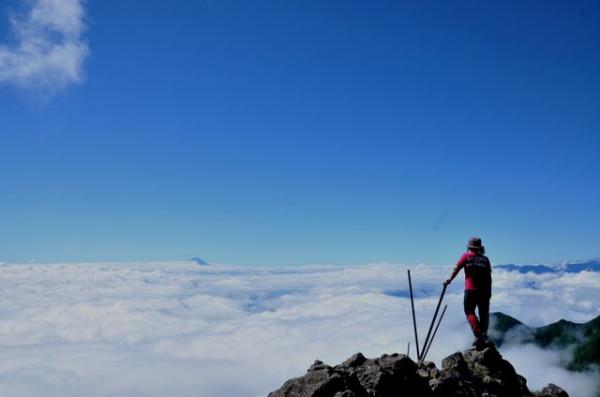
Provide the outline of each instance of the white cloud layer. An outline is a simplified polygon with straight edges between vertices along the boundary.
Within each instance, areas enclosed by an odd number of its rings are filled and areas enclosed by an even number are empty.
[[[85,9],[82,0],[24,0],[26,10],[10,17],[12,37],[0,46],[0,82],[16,86],[23,89],[41,92],[46,95],[51,95],[71,84],[82,82],[83,76],[83,64],[89,53],[89,48],[83,36],[85,29]]]
[[[405,266],[385,264],[345,267],[328,266],[270,267],[198,266],[189,262],[164,263],[19,265],[5,264],[0,266],[0,291],[3,301],[0,312],[0,396],[144,396],[263,397],[290,377],[301,376],[316,358],[334,365],[359,350],[368,356],[404,351],[412,333]],[[504,312],[535,326],[565,318],[574,321],[587,321],[600,313],[600,273],[534,275],[496,271],[494,275],[492,310]],[[560,353],[527,346],[503,351],[535,389],[552,381],[564,387],[575,397],[592,397],[600,382],[598,373],[571,374],[559,367]],[[448,311],[428,356],[438,363],[446,355],[466,348],[472,339],[462,311],[462,286],[456,281],[447,292]],[[443,281],[451,269],[420,265],[412,267],[417,314],[423,339]]]

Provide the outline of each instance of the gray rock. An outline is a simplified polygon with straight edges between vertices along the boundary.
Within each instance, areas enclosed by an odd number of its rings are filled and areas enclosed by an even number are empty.
[[[362,354],[358,353],[348,359],[341,364],[334,367],[328,366],[319,361],[315,362],[305,376],[287,381],[280,389],[269,394],[270,397],[398,397],[402,394],[427,397],[431,395],[431,391],[428,385],[428,378],[422,378],[417,373],[417,365],[408,356],[397,354],[387,355],[374,359],[367,359]]]
[[[568,397],[567,393],[556,385],[550,384],[540,392],[533,394],[527,388],[526,379],[516,373],[515,369],[508,361],[504,360],[493,344],[489,343],[466,351],[454,353],[443,360],[441,369],[437,368],[434,363],[428,362],[418,365],[407,356],[396,353],[373,359],[367,358],[359,352],[339,365],[332,367],[316,360],[305,376],[287,381],[280,389],[270,393],[268,397],[402,397],[406,396],[425,397],[560,397]]]
[[[541,392],[537,393],[536,392],[536,396],[541,397],[569,397],[568,393],[557,385],[551,383],[544,387]]]
[[[367,360],[363,354],[359,352],[352,356],[341,364],[340,366],[345,367],[351,368],[360,366],[361,365]]]

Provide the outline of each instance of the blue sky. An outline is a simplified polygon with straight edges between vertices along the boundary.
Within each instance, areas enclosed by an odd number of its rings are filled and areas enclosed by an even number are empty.
[[[247,264],[358,263],[377,261],[453,264],[470,235],[482,235],[493,263],[545,261],[599,257],[600,187],[600,6],[594,2],[451,2],[359,2],[107,1],[64,1],[86,15],[60,13],[56,20],[68,26],[46,35],[50,47],[70,40],[79,48],[57,66],[35,52],[39,74],[32,77],[14,69],[29,64],[9,61],[23,55],[8,15],[25,22],[33,6],[54,17],[51,0],[35,0],[28,7],[11,0],[1,7],[0,90],[0,261],[154,260],[187,258],[198,255],[212,262]]]

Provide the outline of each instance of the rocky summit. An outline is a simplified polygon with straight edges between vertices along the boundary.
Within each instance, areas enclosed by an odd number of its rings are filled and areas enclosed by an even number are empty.
[[[420,397],[517,397],[521,396],[542,397],[568,397],[567,392],[554,384],[550,384],[538,392],[531,392],[526,385],[526,379],[518,374],[510,363],[504,359],[492,343],[453,354],[443,360],[441,369],[436,367],[434,363],[428,362],[419,365],[405,355],[399,354],[386,355],[373,359],[368,359],[359,352],[342,363],[333,367],[316,360],[304,376],[289,380],[279,389],[270,393],[268,397],[403,397],[411,396]]]

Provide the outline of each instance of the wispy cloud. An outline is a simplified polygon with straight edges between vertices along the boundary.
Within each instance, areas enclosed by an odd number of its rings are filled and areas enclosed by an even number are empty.
[[[238,266],[199,266],[191,262],[172,263],[0,265],[0,290],[4,299],[0,311],[0,353],[5,358],[0,365],[0,388],[6,395],[35,396],[177,396],[263,397],[291,377],[302,375],[315,358],[335,365],[359,350],[368,356],[404,351],[413,334],[409,301],[406,297],[406,266],[387,264],[355,266],[250,267]],[[498,271],[494,275],[494,295],[491,309],[505,312],[534,326],[566,318],[573,321],[587,321],[600,312],[600,273],[527,275]],[[598,373],[571,374],[560,367],[557,353],[529,346],[526,355],[517,350],[503,351],[534,388],[554,381],[575,397],[593,396],[598,383]],[[469,345],[472,338],[462,310],[462,286],[456,281],[447,292],[448,311],[428,356],[439,364],[442,358]],[[412,267],[413,282],[418,294],[416,306],[421,333],[425,333],[443,281],[452,269],[421,265]]]
[[[89,48],[84,36],[85,28],[85,9],[83,0],[26,0],[24,9],[9,16],[11,30],[11,34],[0,47],[0,83],[9,84],[28,91],[34,91],[49,97],[72,84],[80,83],[83,78],[83,64],[89,53]]]

